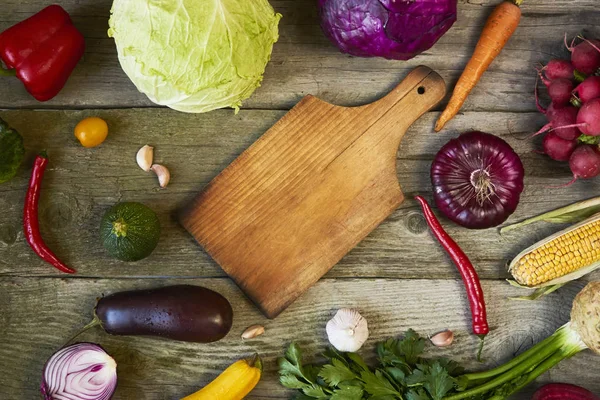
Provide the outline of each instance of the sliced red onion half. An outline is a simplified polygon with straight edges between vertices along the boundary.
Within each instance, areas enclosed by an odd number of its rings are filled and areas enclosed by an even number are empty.
[[[462,134],[444,145],[436,155],[431,168],[431,176],[434,200],[438,209],[448,218],[458,224],[467,228],[480,229],[496,226],[504,222],[516,209],[523,187],[524,170],[520,159],[508,143],[496,136],[482,132],[475,131]]]
[[[77,343],[61,349],[52,355],[44,367],[41,391],[45,400],[110,400],[117,386],[116,362],[99,345],[92,343]]]

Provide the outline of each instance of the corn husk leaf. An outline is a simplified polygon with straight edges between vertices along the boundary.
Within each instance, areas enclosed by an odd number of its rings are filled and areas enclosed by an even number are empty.
[[[535,222],[542,221],[554,223],[572,223],[584,220],[595,214],[600,212],[600,197],[596,197],[582,201],[541,214],[537,216],[520,221],[520,222],[504,226],[500,230],[501,234]]]
[[[531,301],[536,300],[549,294],[555,291],[567,283],[561,283],[554,285],[550,286],[540,287],[534,290],[530,295],[526,296],[518,296],[508,298],[511,300],[518,300]],[[530,289],[529,287],[523,286],[512,280],[507,281],[513,286]]]
[[[571,226],[535,243],[518,254],[511,262],[508,269],[511,273],[517,261],[530,252],[551,241],[560,236],[577,229],[584,225],[595,221],[600,220],[600,213],[586,219],[579,223]],[[561,284],[564,285],[564,284],[577,279],[599,268],[600,268],[600,261],[599,261],[578,269],[570,273],[535,286],[525,286],[514,282],[513,286],[528,288],[542,288]]]

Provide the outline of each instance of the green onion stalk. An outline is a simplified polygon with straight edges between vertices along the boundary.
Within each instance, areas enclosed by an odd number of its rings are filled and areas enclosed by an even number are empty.
[[[462,391],[443,398],[445,400],[476,399],[481,398],[500,400],[520,390],[564,359],[569,358],[587,348],[600,355],[600,280],[588,284],[574,299],[570,321],[555,331],[552,335],[506,363],[491,370],[466,374],[457,378]]]

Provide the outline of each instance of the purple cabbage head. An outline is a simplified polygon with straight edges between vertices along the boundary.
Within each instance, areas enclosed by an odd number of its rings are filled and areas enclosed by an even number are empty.
[[[318,0],[321,19],[321,27],[326,35],[342,52],[361,57],[383,57],[389,59],[407,60],[430,48],[456,22],[457,0]]]

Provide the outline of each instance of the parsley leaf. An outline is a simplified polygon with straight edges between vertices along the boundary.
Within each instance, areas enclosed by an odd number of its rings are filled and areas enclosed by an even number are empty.
[[[304,374],[302,370],[301,361],[301,351],[299,347],[296,343],[292,342],[288,348],[285,354],[285,358],[278,358],[279,371],[282,375],[286,374],[290,374],[299,378],[304,378]]]
[[[318,379],[318,375],[321,369],[321,367],[314,365],[309,365],[302,366],[302,370],[304,374],[305,379],[306,379],[310,382],[316,382]]]
[[[424,372],[421,368],[428,368],[427,366],[419,365],[420,369],[416,369],[406,378],[405,383],[406,381],[407,386],[411,387],[416,386],[420,386],[424,383],[426,382],[426,377]]]
[[[323,356],[331,360],[333,359],[337,359],[343,362],[347,365],[348,365],[348,361],[346,359],[343,354],[333,347],[328,347],[323,354]]]
[[[440,400],[451,390],[452,390],[455,384],[455,379],[451,377],[446,369],[442,367],[440,363],[436,361],[431,367],[425,367],[426,369],[424,372],[426,380],[423,386],[434,400]]]
[[[454,361],[450,360],[446,358],[439,358],[434,360],[420,359],[420,363],[432,366],[436,363],[440,364],[444,369],[446,369],[451,376],[456,376],[460,375],[464,373],[464,368]]]
[[[278,360],[281,385],[288,388],[301,391],[298,400],[320,399],[327,400],[441,400],[450,393],[455,393],[465,389],[468,382],[461,375],[464,371],[456,362],[443,358],[433,359],[421,358],[427,341],[414,331],[410,330],[400,339],[389,339],[377,345],[377,356],[379,363],[378,368],[370,368],[359,354],[340,352],[330,347],[323,354],[327,361],[324,365],[302,365],[301,360],[302,356],[300,348],[293,342],[287,350],[284,357]],[[518,382],[514,380],[496,389],[497,395],[511,392]],[[475,397],[472,400],[483,400],[483,398]]]
[[[301,389],[303,388],[308,385],[305,383],[300,381],[296,376],[292,375],[280,375],[279,382],[285,387],[291,389]]]
[[[294,342],[292,342],[286,351],[285,356],[287,359],[295,365],[300,365],[301,363],[302,356],[301,351],[298,345]]]
[[[302,392],[306,395],[313,398],[322,399],[329,399],[329,395],[325,393],[324,389],[322,387],[315,384],[311,384],[313,385],[306,385],[303,389],[302,387]]]
[[[402,386],[405,386],[404,382],[406,378],[406,374],[405,373],[402,369],[394,367],[388,367],[383,370],[387,373],[387,375]]]
[[[367,371],[363,371],[361,374],[361,378],[364,383],[364,390],[373,396],[398,395],[401,399],[401,394],[397,392],[393,386],[382,373],[382,372],[378,370],[374,373]]]
[[[332,359],[332,364],[325,365],[319,372],[319,376],[331,387],[337,386],[342,382],[351,380],[356,378],[355,373],[348,368],[343,362],[338,359]]]
[[[412,389],[406,393],[406,400],[430,400],[430,398],[427,394],[423,389]]]
[[[279,372],[281,374],[292,375],[300,378],[304,377],[301,371],[299,366],[293,364],[288,360],[284,358],[279,358],[278,360]]]
[[[425,339],[420,337],[413,329],[409,329],[406,333],[403,339],[398,342],[397,347],[398,353],[403,356],[406,363],[410,365],[415,365],[418,361],[421,354],[423,353],[425,344]]]
[[[351,386],[345,385],[339,389],[334,391],[334,394],[330,398],[330,400],[359,400],[363,399],[364,391],[359,387],[355,386]]]
[[[359,368],[354,368],[359,372],[361,371],[359,370],[369,371],[369,367],[366,364],[362,358],[362,357],[355,353],[346,353],[347,357]]]
[[[401,340],[393,339],[389,339],[377,345],[377,352],[380,363],[384,366],[393,366],[402,368],[405,374],[409,374],[411,370],[419,361],[424,349],[426,341],[422,338],[413,330],[408,330],[405,335]]]
[[[311,400],[314,398],[304,395],[302,392],[294,397],[294,400]]]

